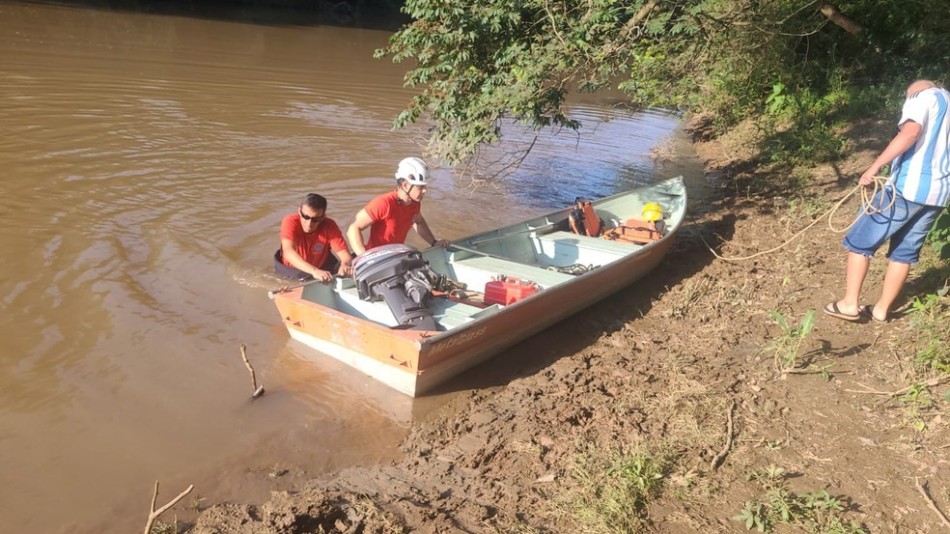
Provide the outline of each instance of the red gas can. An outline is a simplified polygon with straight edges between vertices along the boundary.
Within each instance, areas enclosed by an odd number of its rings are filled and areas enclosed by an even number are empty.
[[[523,280],[515,277],[508,277],[501,280],[493,280],[486,283],[485,291],[484,302],[488,304],[497,304],[508,305],[522,299],[534,294],[539,290],[538,286],[535,282]]]

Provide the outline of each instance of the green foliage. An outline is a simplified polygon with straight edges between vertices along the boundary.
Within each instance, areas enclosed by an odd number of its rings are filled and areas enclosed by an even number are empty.
[[[911,324],[914,329],[916,352],[915,360],[916,364],[924,369],[931,369],[950,374],[950,307],[945,298],[936,293],[926,295],[922,298],[916,297],[912,301],[910,312],[912,317]]]
[[[798,326],[792,326],[779,311],[771,311],[769,315],[781,329],[781,335],[767,343],[766,350],[773,353],[775,360],[775,365],[778,370],[786,370],[794,367],[803,342],[813,329],[815,324],[815,309],[808,309]]]
[[[814,3],[806,5],[796,0],[536,0],[407,0],[403,9],[414,21],[392,36],[389,46],[376,52],[377,56],[413,62],[406,76],[406,85],[421,89],[395,121],[394,127],[431,119],[430,151],[451,164],[475,155],[480,144],[499,141],[502,123],[510,119],[536,130],[551,127],[580,127],[569,115],[564,99],[570,91],[593,91],[612,86],[628,92],[632,104],[673,108],[712,115],[721,129],[747,117],[767,117],[777,135],[769,147],[781,162],[819,161],[837,158],[844,146],[834,129],[843,114],[880,109],[893,84],[904,86],[915,77],[942,77],[950,60],[950,33],[943,28],[950,12],[947,0],[840,0],[833,4],[862,29],[854,34],[831,22]]]
[[[569,505],[572,515],[586,528],[599,532],[636,532],[641,530],[650,498],[656,495],[662,487],[670,462],[666,456],[643,451],[627,451],[605,456],[595,452],[579,457],[574,470],[574,478],[580,486],[571,494]]]
[[[867,532],[855,521],[845,521],[841,516],[845,509],[840,500],[832,496],[825,490],[800,494],[796,494],[788,490],[785,483],[785,471],[780,467],[770,466],[766,469],[754,471],[747,479],[758,481],[765,491],[763,498],[745,502],[743,508],[732,520],[742,522],[748,531],[754,528],[760,532],[771,532],[776,525],[783,524],[795,526],[806,532],[818,534],[855,534]]]
[[[950,208],[943,211],[935,223],[934,227],[928,236],[928,240],[935,251],[937,251],[941,259],[950,259]]]

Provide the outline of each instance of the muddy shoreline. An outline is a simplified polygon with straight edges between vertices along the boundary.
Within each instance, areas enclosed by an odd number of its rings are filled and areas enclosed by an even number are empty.
[[[944,527],[916,486],[924,481],[937,508],[950,511],[950,471],[945,453],[950,436],[942,404],[910,403],[887,394],[926,378],[913,364],[911,317],[906,311],[888,324],[850,323],[822,315],[819,308],[843,292],[843,257],[839,236],[821,226],[772,254],[742,262],[716,260],[705,243],[727,256],[741,256],[780,244],[810,221],[846,193],[885,142],[886,124],[852,124],[849,160],[807,170],[811,185],[788,196],[756,185],[776,171],[751,165],[742,130],[713,142],[695,142],[717,194],[695,210],[663,267],[635,285],[550,330],[546,351],[528,341],[516,347],[525,362],[504,388],[474,391],[415,425],[401,445],[404,458],[389,465],[347,469],[288,491],[275,491],[266,503],[222,503],[210,505],[187,525],[195,533],[414,532],[704,532],[745,531],[743,509],[776,488],[791,496],[827,494],[839,509],[824,516],[867,531],[935,532]],[[618,457],[640,458],[657,473],[620,516],[601,511],[605,495],[596,483]],[[782,365],[775,344],[782,335],[772,311],[797,324],[810,310],[817,311],[815,327],[795,353],[794,370]],[[910,297],[936,290],[933,280],[946,275],[945,265],[924,262],[914,270],[899,303],[905,311]],[[884,261],[876,261],[866,284],[869,299],[876,295]],[[934,398],[944,396],[946,385],[930,389]]]

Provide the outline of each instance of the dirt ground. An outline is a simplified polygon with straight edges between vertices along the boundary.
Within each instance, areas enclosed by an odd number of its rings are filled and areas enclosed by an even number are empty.
[[[781,503],[825,491],[835,504],[797,523],[807,513],[793,509],[775,531],[853,532],[950,532],[937,511],[950,512],[950,431],[947,424],[947,383],[901,392],[910,385],[941,377],[917,369],[911,296],[935,292],[947,278],[946,266],[931,258],[913,269],[895,317],[887,323],[842,321],[823,314],[820,308],[843,293],[843,255],[840,238],[822,222],[778,251],[743,262],[716,260],[703,240],[724,256],[743,256],[780,245],[845,195],[885,142],[892,125],[869,123],[852,128],[849,161],[795,172],[809,183],[794,194],[770,193],[761,184],[774,177],[769,169],[748,165],[749,139],[739,130],[727,138],[696,145],[720,194],[696,207],[665,264],[641,282],[548,331],[547,350],[529,340],[516,348],[522,366],[505,387],[476,390],[414,426],[401,446],[405,458],[391,465],[347,469],[290,491],[275,491],[264,504],[215,504],[202,511],[189,530],[196,533],[415,532],[744,532],[745,522],[734,519],[745,508],[761,516]],[[609,494],[599,484],[618,472],[617,465],[652,467],[641,493]],[[814,327],[787,361],[775,346],[786,337],[771,312],[778,312],[793,327],[802,323],[810,309],[816,311]],[[877,297],[885,262],[875,260],[865,288],[867,302]],[[834,221],[845,227],[859,200],[853,196]],[[616,458],[646,458],[641,464],[617,464]]]

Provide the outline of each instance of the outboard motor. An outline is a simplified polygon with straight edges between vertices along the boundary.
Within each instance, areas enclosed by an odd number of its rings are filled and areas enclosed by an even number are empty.
[[[428,303],[435,282],[433,278],[438,276],[431,270],[419,251],[412,247],[400,244],[391,244],[374,248],[357,257],[354,263],[354,275],[360,299],[372,301],[385,300],[399,324],[410,329],[429,330],[438,330]]]

